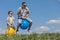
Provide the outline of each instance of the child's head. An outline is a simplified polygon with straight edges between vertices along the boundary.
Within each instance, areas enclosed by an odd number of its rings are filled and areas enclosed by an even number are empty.
[[[13,13],[12,12],[12,11],[9,11],[8,14],[11,18]]]

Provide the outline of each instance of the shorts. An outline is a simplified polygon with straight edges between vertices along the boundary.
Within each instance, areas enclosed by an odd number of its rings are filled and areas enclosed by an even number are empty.
[[[29,18],[25,18],[31,23],[33,21]],[[18,23],[21,23],[22,21],[22,19],[18,19]]]

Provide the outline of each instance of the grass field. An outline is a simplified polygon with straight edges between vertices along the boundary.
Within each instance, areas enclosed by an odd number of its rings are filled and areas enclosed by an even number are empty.
[[[9,36],[2,34],[0,34],[0,40],[60,40],[60,33],[47,33],[37,34],[33,33],[35,34],[25,35],[26,34],[22,35],[17,34],[13,36]]]

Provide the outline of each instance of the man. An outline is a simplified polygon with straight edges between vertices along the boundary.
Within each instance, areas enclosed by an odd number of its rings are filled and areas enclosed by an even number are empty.
[[[22,2],[22,6],[18,8],[18,21],[17,28],[16,32],[17,32],[19,27],[20,27],[22,19],[24,19],[24,18],[28,20],[30,23],[30,27],[29,25],[28,31],[28,33],[32,25],[32,20],[28,17],[29,15],[29,9],[26,4],[26,2]]]

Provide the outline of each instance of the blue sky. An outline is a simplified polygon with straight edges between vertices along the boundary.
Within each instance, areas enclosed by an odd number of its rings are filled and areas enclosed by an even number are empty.
[[[13,15],[15,18],[15,22],[14,26],[16,27],[18,21],[17,16],[17,10],[21,5],[22,2],[26,2],[28,7],[29,7],[30,11],[30,16],[28,16],[32,19],[33,23],[32,27],[31,28],[31,33],[34,32],[38,33],[47,32],[59,32],[60,30],[60,0],[12,0],[14,1],[10,0],[0,0],[0,33],[4,33],[4,31],[7,27],[6,23],[6,19],[8,15],[8,11],[11,10],[13,11]],[[27,30],[21,30],[21,28],[19,32],[22,34],[25,33],[28,33]]]

